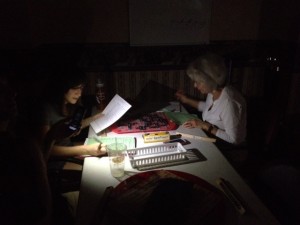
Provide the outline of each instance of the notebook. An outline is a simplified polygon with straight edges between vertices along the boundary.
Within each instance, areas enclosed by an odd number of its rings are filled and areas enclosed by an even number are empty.
[[[124,143],[127,147],[127,149],[132,149],[136,148],[136,138],[132,136],[113,137],[105,137],[97,136],[99,137],[86,138],[85,143],[85,144],[90,145],[88,144],[100,143],[100,142],[106,145],[108,145],[117,142]]]

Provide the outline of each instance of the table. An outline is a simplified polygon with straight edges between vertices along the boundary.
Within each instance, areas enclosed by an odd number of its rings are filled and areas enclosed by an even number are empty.
[[[211,184],[217,187],[216,180],[221,177],[229,181],[236,189],[246,204],[246,213],[238,218],[239,220],[239,224],[246,225],[278,225],[280,224],[242,178],[235,170],[219,150],[213,143],[192,139],[186,138],[192,143],[183,147],[188,148],[197,148],[208,159],[205,161],[168,167],[166,169],[181,171],[195,175],[205,180]],[[87,157],[84,161],[82,177],[77,212],[76,225],[89,225],[92,218],[95,213],[96,208],[106,188],[110,186],[114,187],[131,175],[139,172],[131,167],[128,157],[125,163],[125,171],[127,171],[127,175],[119,180],[111,176],[110,171],[108,157],[104,157],[100,158],[96,157]],[[116,134],[108,131],[107,136],[121,135],[128,136],[135,136],[137,139],[137,147],[141,147],[149,145],[160,144],[163,143],[149,143],[145,144],[142,137],[142,133]],[[96,135],[90,127],[89,133],[89,137]],[[199,129],[201,136],[206,136],[204,132]],[[170,134],[175,134],[177,131],[171,131]]]

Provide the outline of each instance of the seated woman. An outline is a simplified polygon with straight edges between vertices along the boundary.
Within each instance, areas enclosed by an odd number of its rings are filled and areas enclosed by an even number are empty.
[[[81,105],[80,100],[86,80],[84,73],[79,70],[71,69],[73,70],[65,70],[51,78],[50,78],[46,92],[46,100],[44,108],[44,123],[42,129],[44,135],[48,132],[52,125],[58,121],[64,119],[70,119],[77,107]],[[75,145],[70,138],[68,138],[55,142],[51,150],[50,155],[49,168],[60,169],[82,170],[82,166],[76,163],[67,162],[63,159],[84,155],[101,156],[105,154],[105,146],[101,144],[83,145]],[[102,116],[101,112],[89,117],[83,119],[81,123],[81,129],[88,127],[91,122]],[[61,161],[57,160],[50,160],[54,158],[62,159]]]
[[[187,74],[194,83],[194,87],[200,92],[206,96],[206,101],[200,101],[187,97],[181,90],[177,91],[176,96],[179,101],[195,108],[202,113],[202,119],[193,119],[186,122],[182,125],[188,128],[197,127],[202,129],[208,133],[208,135],[212,135],[217,138],[217,145],[221,150],[232,149],[245,143],[246,137],[246,117],[246,102],[242,95],[234,88],[226,84],[227,75],[228,73],[224,59],[220,56],[213,53],[207,53],[202,55],[188,65]]]

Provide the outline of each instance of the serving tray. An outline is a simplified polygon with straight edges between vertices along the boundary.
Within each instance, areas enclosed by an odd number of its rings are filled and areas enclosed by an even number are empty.
[[[197,149],[186,149],[179,143],[167,143],[167,144],[151,146],[147,147],[132,149],[127,151],[130,161],[132,167],[138,170],[142,171],[171,166],[203,161],[207,160],[205,156]]]

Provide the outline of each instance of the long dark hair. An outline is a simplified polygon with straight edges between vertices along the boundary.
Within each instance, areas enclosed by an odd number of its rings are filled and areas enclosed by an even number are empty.
[[[73,104],[69,104],[65,105],[64,102],[64,96],[68,91],[70,89],[76,87],[80,85],[85,85],[87,81],[87,79],[84,72],[78,68],[69,68],[65,69],[61,69],[57,71],[53,74],[54,75],[49,77],[47,84],[46,92],[45,93],[46,101],[56,107],[59,113],[64,116],[70,116],[73,112],[77,105],[81,104],[81,103],[80,99],[74,106]],[[67,111],[67,115],[65,114]]]

